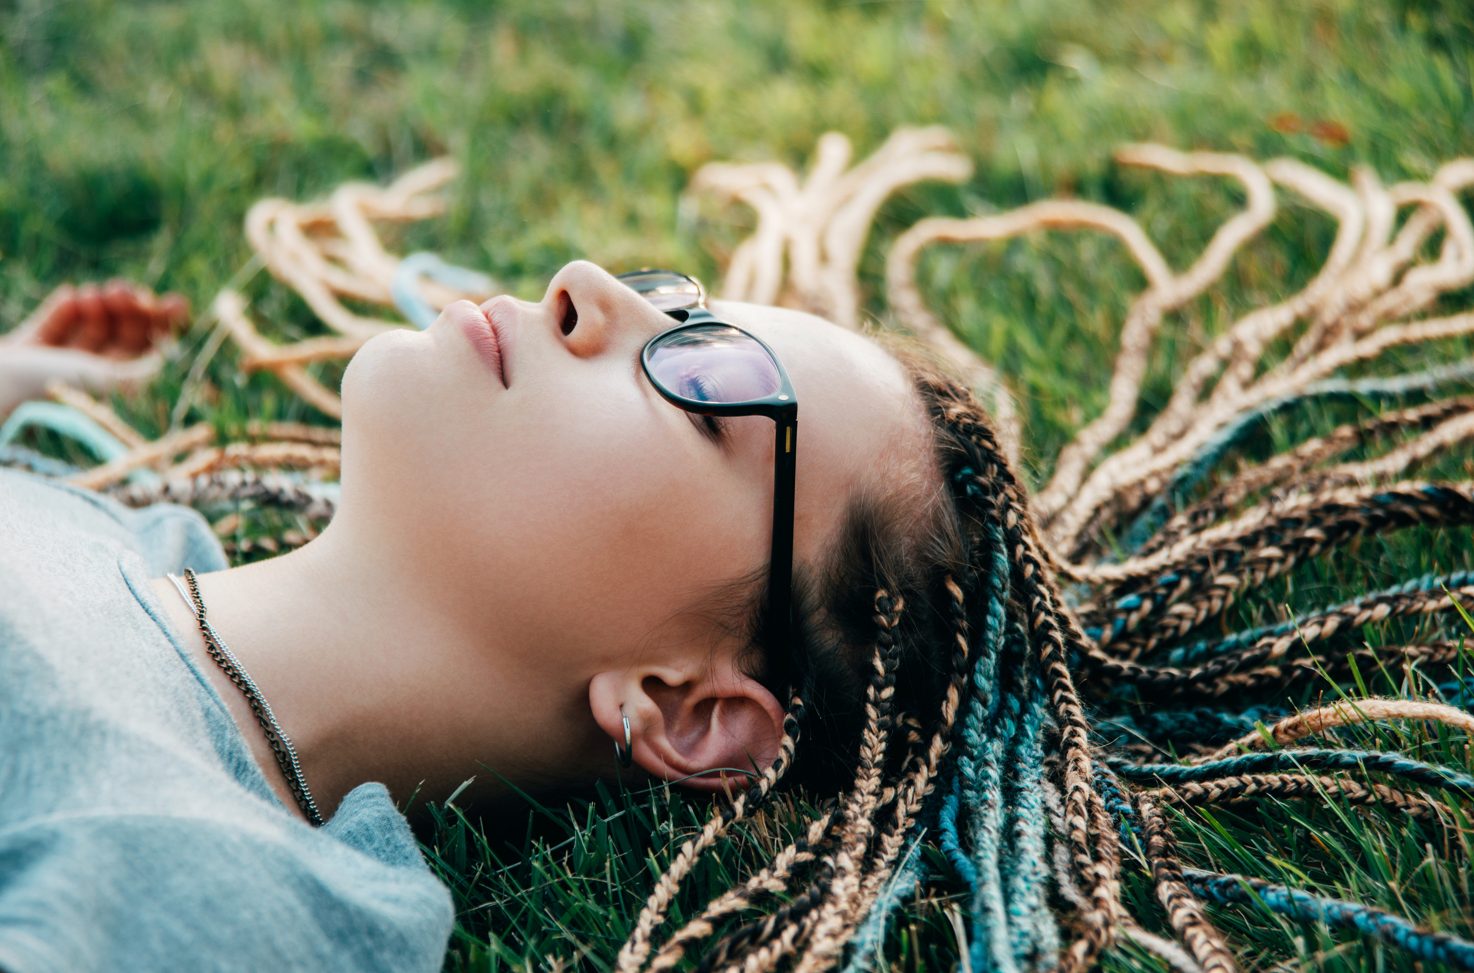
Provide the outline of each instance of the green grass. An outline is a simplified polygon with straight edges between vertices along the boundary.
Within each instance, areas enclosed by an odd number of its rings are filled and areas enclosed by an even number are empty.
[[[465,168],[446,218],[410,228],[395,245],[433,248],[533,297],[560,263],[584,255],[611,267],[668,263],[711,278],[749,217],[677,204],[690,173],[707,160],[776,158],[802,164],[819,132],[838,127],[865,153],[901,124],[948,125],[978,165],[966,186],[916,186],[885,207],[861,269],[878,317],[883,245],[922,214],[980,214],[1063,193],[1131,210],[1178,266],[1184,265],[1241,198],[1220,180],[1170,180],[1113,166],[1110,147],[1139,140],[1301,159],[1337,174],[1368,164],[1387,181],[1427,177],[1441,160],[1474,152],[1474,15],[1462,0],[1302,2],[801,2],[590,4],[575,0],[474,2],[127,3],[0,0],[0,329],[11,326],[58,282],[122,275],[187,294],[202,309],[229,279],[243,283],[258,315],[291,334],[316,328],[301,302],[252,266],[240,228],[247,206],[266,194],[310,198],[348,179],[386,180],[431,156],[449,152]],[[700,821],[699,807],[657,791],[512,812],[480,829],[440,806],[425,849],[456,891],[461,914],[448,969],[495,970],[548,966],[558,956],[581,968],[605,969],[672,845]],[[1027,471],[1037,483],[1062,442],[1101,407],[1117,327],[1141,278],[1121,253],[1097,238],[1056,236],[930,254],[921,279],[961,332],[1009,376],[1028,422]],[[1305,884],[1472,934],[1467,806],[1460,847],[1391,816],[1268,804],[1248,813],[1187,814],[1178,827],[1189,860]],[[1146,386],[1147,413],[1170,392],[1172,367],[1246,308],[1284,294],[1315,272],[1333,229],[1327,218],[1287,203],[1273,227],[1239,257],[1223,287],[1174,316]],[[1466,529],[1376,539],[1293,573],[1235,612],[1232,621],[1261,621],[1426,572],[1473,567]],[[1317,964],[1336,971],[1414,969],[1402,953],[1250,908],[1215,912],[1253,966]],[[242,379],[229,345],[213,355],[188,415],[234,428],[246,417],[322,420],[265,374]],[[921,903],[902,920],[890,954],[903,969],[950,969],[954,951],[946,896]],[[211,323],[201,315],[185,337],[186,353],[146,396],[113,399],[119,411],[152,435],[167,427],[194,354],[210,346]],[[780,820],[698,869],[678,917],[783,836]],[[1377,742],[1469,770],[1470,758],[1444,733],[1379,729]],[[1340,407],[1275,422],[1260,450],[1351,416]],[[1131,865],[1124,897],[1138,915],[1158,915],[1145,875]],[[1107,958],[1110,969],[1156,968],[1142,952],[1123,946]],[[1367,691],[1408,691],[1405,673],[1364,673]],[[1467,477],[1470,455],[1461,450],[1433,472]]]

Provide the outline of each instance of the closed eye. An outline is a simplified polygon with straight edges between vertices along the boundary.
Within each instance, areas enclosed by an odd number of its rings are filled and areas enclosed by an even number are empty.
[[[728,432],[725,420],[717,417],[682,409],[701,434],[720,447],[725,445]],[[634,372],[636,379],[649,385],[653,383],[645,373],[641,363],[641,355],[637,353],[634,359]],[[681,408],[673,403],[667,402],[673,408]]]
[[[689,379],[689,386],[680,391],[689,398],[701,401],[711,401],[717,397],[717,390],[713,381],[708,375],[696,374]],[[704,432],[715,442],[721,443],[726,433],[725,424],[715,416],[693,413],[701,421]]]

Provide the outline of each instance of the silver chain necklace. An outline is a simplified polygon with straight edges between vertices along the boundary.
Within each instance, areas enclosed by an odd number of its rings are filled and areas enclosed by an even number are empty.
[[[295,748],[257,687],[244,668],[206,620],[206,611],[193,568],[185,567],[184,573],[189,585],[189,592],[173,572],[166,575],[195,614],[206,640],[208,653],[246,697],[250,708],[260,724],[294,799],[313,825],[320,828],[324,823],[304,777]]]

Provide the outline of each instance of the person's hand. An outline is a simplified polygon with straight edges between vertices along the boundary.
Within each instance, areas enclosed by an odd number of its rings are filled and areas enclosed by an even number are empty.
[[[53,379],[95,392],[145,385],[157,376],[165,361],[162,346],[188,320],[189,305],[179,294],[156,295],[151,289],[117,279],[104,285],[63,286],[56,289],[22,325],[0,337],[0,414],[23,399],[40,396]]]

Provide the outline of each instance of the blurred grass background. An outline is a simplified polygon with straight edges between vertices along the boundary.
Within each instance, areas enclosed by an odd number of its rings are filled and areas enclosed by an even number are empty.
[[[1078,196],[1132,211],[1177,266],[1184,266],[1242,199],[1230,184],[1167,179],[1114,166],[1109,150],[1129,140],[1297,158],[1344,177],[1352,165],[1369,165],[1387,181],[1428,177],[1442,160],[1474,152],[1474,13],[1464,0],[997,2],[663,2],[590,4],[576,0],[204,3],[0,0],[0,331],[12,326],[58,283],[123,276],[187,294],[200,312],[184,340],[186,353],[146,395],[113,398],[117,410],[151,435],[167,426],[194,354],[210,344],[209,300],[227,280],[244,285],[258,316],[289,336],[317,329],[305,306],[251,265],[240,223],[260,196],[314,197],[349,179],[385,180],[443,152],[463,165],[447,217],[409,228],[396,243],[484,270],[529,299],[564,260],[585,256],[613,269],[661,263],[713,278],[748,216],[678,202],[691,173],[705,161],[777,159],[803,165],[822,131],[843,130],[863,156],[900,124],[946,124],[978,165],[966,186],[915,186],[886,206],[861,269],[877,318],[886,317],[879,281],[884,244],[923,214],[981,214],[1060,194]],[[700,819],[700,809],[658,791],[545,809],[534,805],[477,827],[454,808],[434,807],[425,849],[456,890],[462,913],[447,969],[543,968],[558,956],[581,968],[607,969],[672,842]],[[954,325],[1007,375],[1025,410],[1030,475],[1040,482],[1058,446],[1102,405],[1120,317],[1143,281],[1124,255],[1096,237],[1052,236],[928,256],[921,279]],[[1268,805],[1249,815],[1190,815],[1179,824],[1186,857],[1384,905],[1452,931],[1472,932],[1467,819],[1461,848],[1394,818]],[[1177,363],[1247,308],[1287,294],[1315,272],[1335,227],[1287,197],[1275,225],[1239,257],[1223,286],[1172,319],[1147,388],[1147,404],[1163,401]],[[1303,567],[1232,619],[1254,622],[1430,571],[1473,567],[1465,530],[1370,540],[1331,563]],[[1217,914],[1251,963],[1364,970],[1414,969],[1407,956],[1311,923],[1289,923],[1253,907]],[[246,417],[324,420],[265,375],[239,376],[229,345],[211,358],[189,416],[231,425]],[[919,904],[901,925],[889,957],[903,968],[950,969],[955,948],[945,896]],[[776,819],[696,874],[690,908],[784,830]],[[1470,757],[1444,734],[1384,730],[1382,742],[1427,759],[1470,767]],[[1358,414],[1340,407],[1274,423],[1261,448]],[[1157,912],[1142,874],[1132,872],[1125,897],[1139,915]],[[1406,673],[1368,673],[1363,690],[1409,692]],[[1122,947],[1108,958],[1112,969],[1155,968],[1142,952]],[[1466,454],[1434,472],[1468,476]]]

